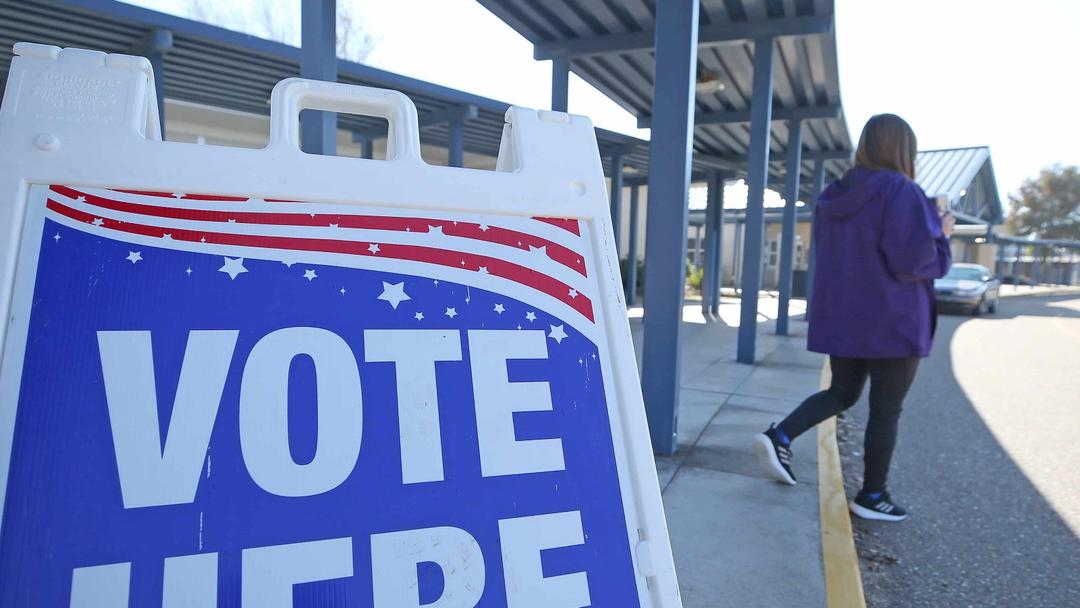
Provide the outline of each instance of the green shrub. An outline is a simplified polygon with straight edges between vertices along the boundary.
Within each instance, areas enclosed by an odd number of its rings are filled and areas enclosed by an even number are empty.
[[[700,290],[702,285],[704,273],[704,268],[701,266],[688,265],[687,282],[690,287],[697,290]]]

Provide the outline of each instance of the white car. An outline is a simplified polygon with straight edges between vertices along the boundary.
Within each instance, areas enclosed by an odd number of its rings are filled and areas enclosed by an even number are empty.
[[[1000,282],[987,267],[968,263],[954,263],[945,277],[935,280],[935,297],[940,307],[954,306],[968,308],[974,316],[985,312],[994,313],[998,308]]]

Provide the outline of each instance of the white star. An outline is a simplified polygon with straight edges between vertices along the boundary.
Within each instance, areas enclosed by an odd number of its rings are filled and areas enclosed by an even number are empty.
[[[446,309],[445,315],[452,319],[453,318],[458,314],[456,310],[456,308],[451,308]]]
[[[84,196],[78,196],[76,199],[76,201],[82,203],[82,202],[86,202],[86,197]]]
[[[503,304],[499,303],[494,305],[494,312],[501,314],[505,311]]]
[[[522,328],[521,324],[517,325],[517,330],[521,330]]]
[[[143,259],[141,255],[141,252],[137,251],[131,251],[125,259],[132,262],[134,264]]]
[[[200,242],[204,243],[206,242],[206,238],[205,237],[201,237],[200,240]]]
[[[435,286],[437,287],[439,285],[439,281],[437,279],[433,281]]]
[[[380,250],[379,244],[373,243],[369,245],[368,250],[373,254],[377,254]]]
[[[192,272],[192,270],[189,266],[185,271],[187,275],[190,276]]]
[[[594,360],[597,359],[597,354],[595,353],[594,352],[591,356]]]
[[[175,193],[175,192],[170,195],[175,198],[180,199],[184,197],[184,194],[180,193]]]
[[[172,234],[170,233],[166,233],[162,235],[162,239],[167,240],[173,240]]]
[[[564,325],[551,325],[551,330],[547,337],[554,339],[560,345],[562,340],[568,337],[564,330]]]
[[[412,299],[404,291],[404,282],[400,282],[395,284],[391,284],[384,281],[382,283],[383,287],[383,291],[377,299],[386,301],[396,310],[400,302]]]
[[[536,247],[529,245],[529,252],[541,255],[546,257],[547,255],[546,246]]]
[[[526,315],[526,319],[531,322],[535,321],[537,317],[533,311],[528,311]]]
[[[418,312],[413,316],[416,320],[420,321],[424,319],[424,315],[422,312]]]
[[[99,226],[103,225],[103,219],[101,218],[94,218],[92,222],[93,226]]]
[[[309,282],[318,276],[314,269],[306,269],[302,278],[306,278]]]
[[[57,232],[54,236],[54,241],[58,242],[61,238],[60,234]]]
[[[463,268],[466,264],[467,263],[463,260],[462,259],[460,263]]]
[[[479,273],[484,274],[489,274],[489,272],[486,266],[480,266],[478,270]]]
[[[329,227],[332,228],[338,228],[340,224],[336,223],[329,223]]]
[[[345,295],[346,291],[346,290],[343,286],[340,290],[341,295]]]
[[[584,364],[584,360],[581,358],[579,358],[578,363],[579,361],[579,365],[583,365]]]
[[[574,298],[578,297],[578,293],[576,289],[572,288],[570,288],[568,293],[569,297]]]
[[[222,267],[217,270],[220,272],[225,272],[234,280],[238,274],[249,272],[243,265],[244,258],[231,258],[222,256],[224,257],[224,263]]]
[[[436,226],[428,225],[428,234],[433,235],[444,236],[443,230],[443,226]]]
[[[480,224],[479,227],[480,230],[484,232],[486,232],[489,228],[490,227],[486,224]]]

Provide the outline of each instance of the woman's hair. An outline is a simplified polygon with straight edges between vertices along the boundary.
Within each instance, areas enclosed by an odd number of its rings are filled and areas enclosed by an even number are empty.
[[[879,114],[871,117],[863,128],[855,157],[855,166],[873,170],[883,169],[896,171],[913,180],[915,179],[915,161],[917,150],[916,136],[908,123],[895,114]]]

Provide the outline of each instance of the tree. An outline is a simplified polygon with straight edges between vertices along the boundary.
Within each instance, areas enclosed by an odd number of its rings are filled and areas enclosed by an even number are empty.
[[[1038,176],[1024,181],[1017,195],[1010,196],[1010,211],[1008,223],[1015,234],[1023,236],[1033,235],[1038,238],[1049,239],[1080,240],[1080,167],[1056,165],[1042,170]]]
[[[239,4],[212,0],[193,0],[189,5],[189,16],[196,20],[299,47],[301,41],[300,22],[300,0],[262,0],[254,6],[245,3],[242,8]],[[362,16],[358,14],[356,2],[345,0],[337,5],[336,44],[338,57],[362,63],[370,54],[378,42],[377,37],[366,29]]]

